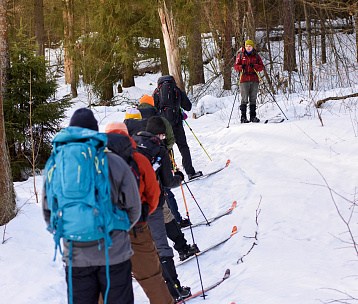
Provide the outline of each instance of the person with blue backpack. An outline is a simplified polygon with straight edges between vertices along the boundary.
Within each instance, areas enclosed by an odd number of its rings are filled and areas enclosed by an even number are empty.
[[[98,124],[91,110],[82,108],[75,111],[71,118],[69,127],[62,129],[53,140],[53,150],[45,168],[43,198],[43,214],[49,230],[53,235],[56,247],[63,255],[65,267],[68,297],[68,302],[78,304],[97,304],[101,292],[104,296],[104,304],[134,304],[134,299],[131,272],[131,264],[130,259],[133,253],[130,244],[129,231],[137,222],[141,214],[141,203],[138,191],[137,183],[129,167],[122,158],[107,150],[107,135],[98,132]]]

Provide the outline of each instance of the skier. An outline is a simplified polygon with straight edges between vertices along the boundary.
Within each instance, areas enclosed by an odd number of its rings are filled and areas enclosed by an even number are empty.
[[[240,50],[237,55],[234,67],[236,71],[240,72],[240,77],[239,82],[241,97],[241,103],[240,107],[241,113],[241,123],[245,123],[252,122],[256,123],[260,122],[260,119],[256,117],[256,103],[258,91],[259,83],[259,79],[257,73],[263,70],[264,66],[261,58],[254,47],[256,46],[252,40],[245,40],[245,47]],[[248,120],[246,115],[248,103],[250,110],[250,121]]]
[[[175,196],[171,190],[168,188],[164,190],[165,192],[165,198],[173,216],[181,228],[187,227],[191,224],[189,219],[182,217],[178,209],[178,206],[176,201]],[[160,115],[158,111],[154,105],[154,101],[153,97],[145,94],[140,98],[138,107],[137,107],[140,112],[143,119],[148,119],[153,116],[157,116]],[[166,128],[164,141],[166,146],[168,150],[171,155],[173,146],[175,142],[173,130],[171,125],[166,118],[162,117],[164,123]],[[170,216],[169,216],[165,218],[170,218]]]
[[[127,126],[123,123],[118,122],[114,122],[106,125],[105,131],[108,135],[108,148],[117,154],[119,150],[119,155],[126,153],[123,149],[130,150],[127,154],[132,154],[123,159],[132,158],[136,164],[139,172],[134,174],[139,174],[139,189],[142,205],[142,213],[140,219],[130,232],[131,245],[134,253],[131,259],[133,276],[141,286],[149,299],[151,304],[172,304],[174,301],[163,278],[161,265],[153,239],[147,223],[148,216],[154,212],[157,207],[159,202],[160,190],[155,173],[149,160],[143,155],[135,150],[136,146],[135,142],[128,134]],[[126,138],[129,143],[130,147],[126,144]]]
[[[175,142],[177,145],[182,157],[182,163],[189,180],[196,178],[203,175],[201,171],[195,171],[193,166],[189,147],[188,146],[183,125],[183,115],[182,109],[190,112],[192,105],[189,99],[185,93],[177,87],[174,78],[168,74],[158,79],[158,87],[153,91],[154,104],[161,114],[163,116],[169,121],[172,126],[175,138]]]

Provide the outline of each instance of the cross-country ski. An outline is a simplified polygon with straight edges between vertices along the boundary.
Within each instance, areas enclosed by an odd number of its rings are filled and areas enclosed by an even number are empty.
[[[208,219],[207,221],[205,220],[195,223],[191,225],[192,228],[200,226],[204,226],[204,225],[208,226],[212,223],[221,218],[232,213],[232,211],[237,207],[237,203],[235,200],[230,207],[226,210],[222,212],[221,212],[215,216]],[[182,231],[190,228],[190,226],[188,226],[181,229]]]

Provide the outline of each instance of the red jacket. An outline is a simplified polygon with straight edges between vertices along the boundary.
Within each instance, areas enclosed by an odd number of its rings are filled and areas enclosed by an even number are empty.
[[[251,54],[247,54],[245,48],[242,48],[238,53],[235,61],[234,68],[236,71],[240,72],[240,83],[245,82],[259,82],[259,79],[256,73],[257,72],[261,72],[264,68],[264,66],[261,58],[258,54],[254,48]],[[245,65],[245,69],[243,71],[243,65]],[[253,67],[249,66],[253,64]]]

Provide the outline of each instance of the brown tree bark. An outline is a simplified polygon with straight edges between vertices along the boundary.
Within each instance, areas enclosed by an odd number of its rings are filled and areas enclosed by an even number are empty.
[[[1,170],[0,179],[0,226],[4,225],[10,221],[15,215],[15,206],[16,208],[14,190],[11,171],[10,162],[6,140],[4,117],[3,106],[6,87],[7,74],[6,71],[9,65],[9,60],[7,36],[7,0],[0,0],[0,166]]]
[[[162,31],[167,58],[169,71],[169,74],[173,76],[175,80],[177,85],[181,90],[185,89],[183,80],[181,72],[181,63],[179,50],[177,29],[175,25],[172,10],[168,8],[165,0],[160,0],[162,1],[158,1],[158,11],[161,22]]]
[[[168,75],[169,73],[168,63],[167,60],[166,53],[163,36],[161,34],[160,39],[160,53],[161,69],[162,75]]]
[[[306,3],[303,3],[305,19],[306,23],[307,44],[308,54],[309,54],[308,59],[308,86],[309,91],[313,90],[313,52],[312,47],[311,28],[311,19],[309,13],[309,8],[308,8]]]
[[[38,47],[37,53],[40,57],[45,55],[44,44],[45,40],[44,25],[44,15],[43,0],[34,0],[34,13],[35,33],[36,40]]]
[[[231,76],[233,63],[232,40],[232,15],[233,7],[231,1],[225,1],[224,12],[224,33],[222,50],[223,54],[223,77],[224,81],[223,88],[225,90],[231,90]]]
[[[284,70],[291,72],[297,70],[296,66],[295,43],[295,21],[294,4],[294,0],[283,0],[283,5],[282,9],[283,13],[284,41]]]
[[[252,40],[255,41],[256,31],[255,17],[255,13],[254,8],[255,8],[254,1],[252,0],[247,0],[247,10],[246,14],[247,32],[247,38]]]
[[[195,0],[195,5],[189,13],[191,17],[190,24],[190,30],[188,34],[188,48],[189,68],[190,74],[189,81],[189,85],[192,86],[197,84],[201,84],[205,83],[204,76],[204,72],[202,54],[201,27],[200,29],[201,21],[201,7],[200,0]]]
[[[73,0],[63,0],[63,13],[64,35],[64,60],[65,78],[65,82],[71,85],[71,93],[74,98],[78,96],[77,88],[78,76],[76,72],[75,66],[74,53],[75,42],[74,35],[74,4]]]

